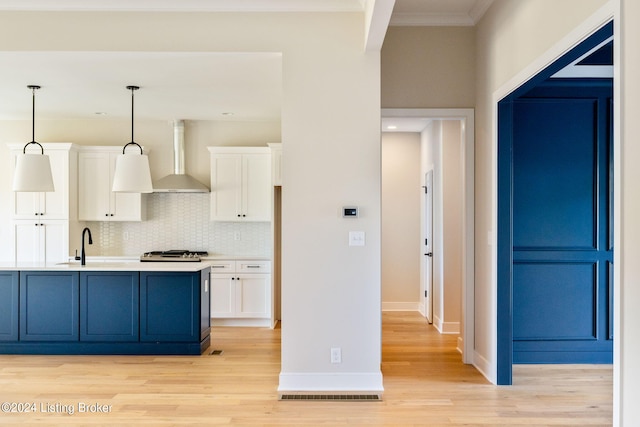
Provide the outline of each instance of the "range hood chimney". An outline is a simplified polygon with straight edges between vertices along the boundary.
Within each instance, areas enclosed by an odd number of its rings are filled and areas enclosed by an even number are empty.
[[[194,178],[185,173],[185,152],[184,129],[184,120],[177,120],[173,122],[174,138],[173,148],[174,156],[174,173],[166,176],[158,180],[153,182],[153,192],[195,192],[200,193],[205,192],[209,192],[209,188]]]

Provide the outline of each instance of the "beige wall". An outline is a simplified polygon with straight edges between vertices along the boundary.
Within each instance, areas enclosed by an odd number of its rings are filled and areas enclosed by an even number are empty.
[[[420,204],[421,200],[420,181],[420,133],[382,133],[382,288],[382,309],[417,309],[419,301],[420,281]]]
[[[389,27],[382,49],[382,108],[461,108],[474,106],[475,96],[475,32],[473,27]]]

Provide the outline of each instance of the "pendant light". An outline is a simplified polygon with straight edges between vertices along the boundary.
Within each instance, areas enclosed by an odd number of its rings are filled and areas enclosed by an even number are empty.
[[[16,161],[13,184],[13,192],[55,192],[49,156],[44,154],[44,150],[41,144],[35,141],[35,91],[41,87],[33,84],[28,86],[32,91],[32,141],[28,143],[24,146],[22,155],[17,154]],[[26,153],[26,149],[31,143],[40,147],[41,153],[36,154],[32,153]]]
[[[140,88],[137,86],[127,86],[126,88],[131,91],[131,142],[127,143],[123,148],[122,154],[117,157],[112,189],[113,192],[144,193],[149,193],[153,192],[148,156],[144,154],[141,146],[134,142],[134,92]],[[125,151],[129,145],[136,145],[140,150],[140,155],[136,154],[126,154]]]

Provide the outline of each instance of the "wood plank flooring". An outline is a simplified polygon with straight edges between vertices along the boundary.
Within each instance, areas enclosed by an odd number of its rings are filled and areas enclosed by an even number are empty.
[[[513,386],[499,387],[491,385],[473,367],[462,364],[460,355],[455,348],[456,336],[440,335],[415,312],[384,312],[383,317],[383,370],[385,391],[382,402],[277,401],[277,389],[280,366],[280,330],[253,328],[213,328],[213,349],[224,350],[220,356],[27,356],[0,355],[0,402],[35,403],[35,411],[19,413],[0,412],[0,425],[130,426],[135,425],[164,426],[213,426],[218,425],[247,426],[475,426],[610,426],[612,422],[612,367],[591,365],[569,366],[516,366]],[[108,412],[78,412],[86,404],[85,411],[102,409]]]

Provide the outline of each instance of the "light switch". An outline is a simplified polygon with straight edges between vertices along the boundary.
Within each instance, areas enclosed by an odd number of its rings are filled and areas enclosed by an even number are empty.
[[[349,234],[349,246],[365,246],[365,232],[361,231],[350,231]]]

